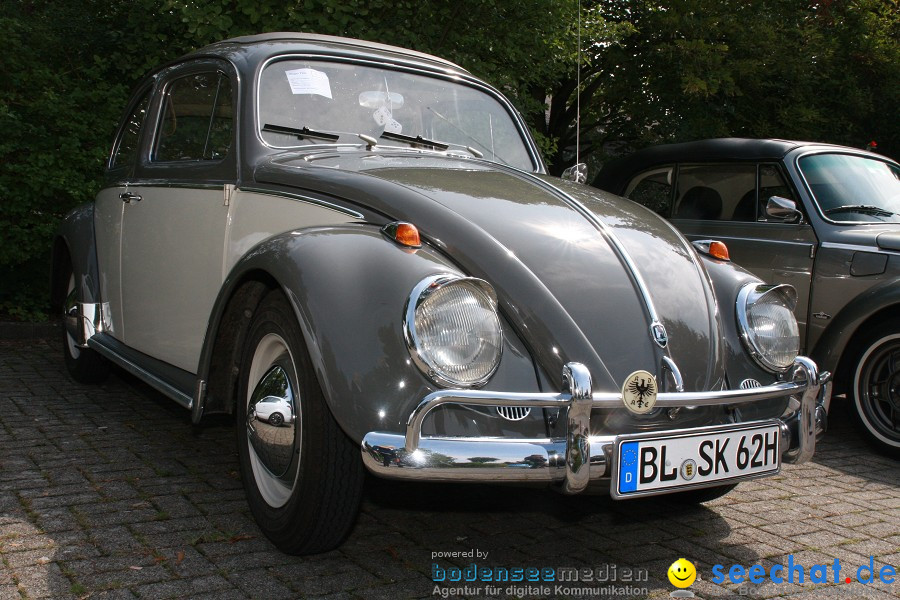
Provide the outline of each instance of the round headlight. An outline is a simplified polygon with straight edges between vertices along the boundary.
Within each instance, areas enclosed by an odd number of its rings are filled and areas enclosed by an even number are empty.
[[[412,358],[419,368],[434,382],[445,387],[453,386],[472,387],[485,384],[499,365],[502,345],[502,336],[497,309],[496,294],[488,283],[479,279],[442,275],[429,277],[419,283],[413,291],[407,304],[405,330]]]
[[[758,364],[767,370],[775,372],[785,371],[791,366],[799,352],[799,329],[794,313],[797,302],[796,290],[790,285],[765,285],[752,283],[745,285],[739,293],[737,301],[737,315],[742,338],[750,354]]]

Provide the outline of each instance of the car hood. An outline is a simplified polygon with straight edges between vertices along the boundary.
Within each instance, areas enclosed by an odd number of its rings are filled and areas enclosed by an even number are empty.
[[[670,390],[675,380],[661,367],[667,355],[680,369],[686,391],[716,389],[724,382],[722,333],[712,287],[692,248],[675,229],[647,209],[628,200],[558,179],[526,173],[484,161],[411,153],[334,153],[278,155],[257,167],[254,178],[260,183],[293,186],[363,205],[390,218],[414,223],[428,242],[441,249],[467,273],[486,279],[495,287],[503,312],[551,379],[556,382],[565,361],[583,362],[593,374],[595,391],[618,391],[629,374],[641,368],[652,373]],[[649,305],[653,306],[668,335],[668,345],[663,349],[651,336]]]

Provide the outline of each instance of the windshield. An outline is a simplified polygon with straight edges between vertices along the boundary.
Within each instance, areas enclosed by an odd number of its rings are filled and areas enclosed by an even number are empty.
[[[803,157],[799,160],[799,166],[822,213],[832,221],[863,223],[900,223],[900,168],[887,162],[862,156],[843,154],[817,154]]]
[[[527,170],[535,170],[525,142],[505,106],[484,91],[445,79],[365,65],[317,60],[286,59],[270,63],[261,74],[259,84],[259,126],[262,139],[273,148],[286,148],[325,143],[341,143],[364,144],[357,135],[361,134],[377,140],[377,146],[412,147],[440,150],[468,156],[482,156],[486,159]],[[387,132],[390,139],[380,137]]]

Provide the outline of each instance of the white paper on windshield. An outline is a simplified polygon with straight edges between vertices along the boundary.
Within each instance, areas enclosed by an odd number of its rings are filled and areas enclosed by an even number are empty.
[[[302,68],[304,69],[289,70],[285,72],[293,94],[311,94],[323,96],[332,99],[332,94],[328,77],[326,73],[309,68]]]

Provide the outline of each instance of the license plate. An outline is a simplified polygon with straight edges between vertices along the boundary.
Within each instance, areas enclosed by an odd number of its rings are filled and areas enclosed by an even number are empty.
[[[775,474],[779,472],[781,462],[780,429],[776,421],[748,425],[732,425],[672,432],[618,436],[615,444],[611,488],[611,494],[615,499],[663,493],[696,487],[704,487],[716,482],[728,483],[737,480]]]

